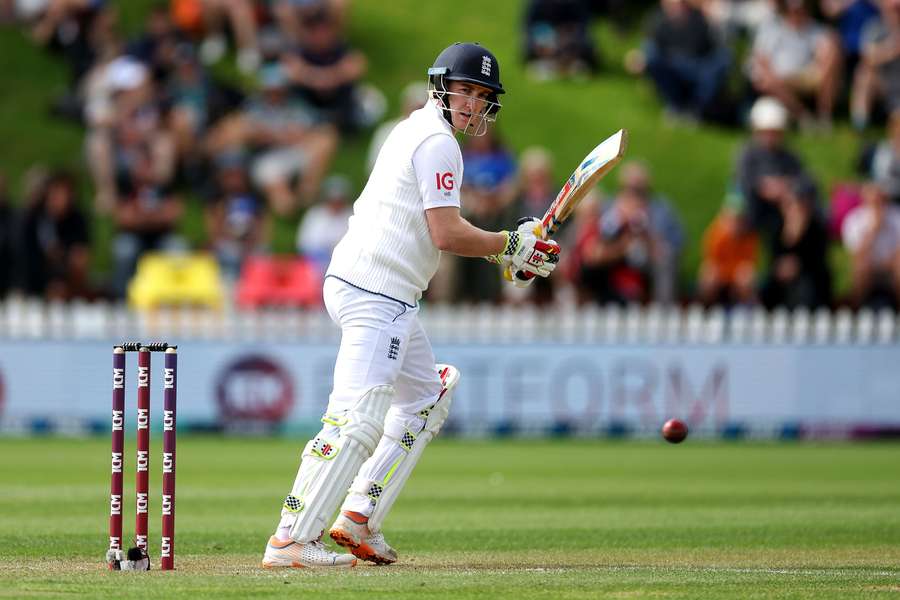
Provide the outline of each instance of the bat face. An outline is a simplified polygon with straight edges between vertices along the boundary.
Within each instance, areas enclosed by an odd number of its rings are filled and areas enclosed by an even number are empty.
[[[595,184],[619,162],[623,156],[627,145],[627,131],[623,129],[617,132],[602,142],[587,155],[567,180],[564,186],[546,212],[542,220],[546,237],[552,235],[558,228],[572,213],[582,198],[593,188]]]
[[[602,142],[589,153],[570,176],[542,218],[543,232],[536,225],[535,235],[542,235],[543,239],[548,239],[573,212],[581,200],[596,184],[608,172],[622,159],[627,146],[628,130],[622,129]],[[503,275],[508,279],[515,277],[521,280],[533,278],[532,274],[520,271],[513,274],[506,270]]]

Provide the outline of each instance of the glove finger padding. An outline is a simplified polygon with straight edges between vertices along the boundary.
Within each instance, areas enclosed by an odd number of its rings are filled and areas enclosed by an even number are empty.
[[[522,217],[517,222],[517,232],[530,234],[542,239],[544,236],[544,228],[543,223],[538,217]]]
[[[553,270],[559,262],[560,247],[554,240],[544,240],[537,236],[535,232],[543,233],[542,224],[537,218],[521,219],[516,231],[502,231],[507,237],[506,246],[501,253],[484,257],[487,261],[504,266],[504,277],[508,280],[518,279],[525,281],[534,276],[547,277]]]
[[[511,263],[515,270],[543,277],[547,277],[555,268],[559,260],[560,247],[554,240],[543,241],[532,236],[523,235],[519,247],[512,257]]]
[[[520,276],[524,275],[524,272],[520,271],[513,273],[510,267],[503,273],[506,280],[511,282],[516,288],[527,288],[538,278],[533,274],[529,273],[525,279]]]

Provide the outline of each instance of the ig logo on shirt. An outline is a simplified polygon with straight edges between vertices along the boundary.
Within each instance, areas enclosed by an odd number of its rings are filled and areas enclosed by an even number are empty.
[[[450,172],[445,172],[443,173],[436,173],[436,186],[438,191],[443,190],[452,191],[455,184],[453,174]]]

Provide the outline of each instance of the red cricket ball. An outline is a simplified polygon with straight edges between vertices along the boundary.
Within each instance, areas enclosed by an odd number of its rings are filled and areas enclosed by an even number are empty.
[[[671,443],[676,444],[681,442],[687,437],[688,431],[687,425],[682,421],[678,419],[670,419],[664,423],[661,432],[665,440]]]

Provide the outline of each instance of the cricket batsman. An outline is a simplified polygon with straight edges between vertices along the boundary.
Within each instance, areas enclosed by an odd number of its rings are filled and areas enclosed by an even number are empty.
[[[306,444],[293,488],[284,501],[279,522],[265,549],[263,567],[352,567],[358,558],[380,564],[394,563],[399,556],[384,538],[381,526],[427,444],[436,436],[447,418],[459,371],[451,365],[436,365],[431,345],[418,319],[418,302],[438,267],[441,252],[486,259],[501,266],[509,275],[520,272],[546,278],[557,265],[560,249],[556,242],[542,240],[539,219],[523,219],[510,231],[490,232],[475,227],[460,216],[460,191],[464,166],[456,134],[479,136],[495,121],[501,107],[498,96],[504,93],[496,56],[476,43],[457,43],[440,52],[429,72],[428,102],[393,129],[379,153],[369,180],[354,205],[348,231],[334,251],[322,290],[329,315],[343,333],[334,369],[334,382],[320,432]],[[334,553],[320,542],[326,526],[343,499],[338,517],[329,530],[330,537],[353,554]],[[526,286],[534,279],[509,276],[514,285]]]

